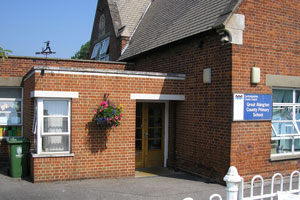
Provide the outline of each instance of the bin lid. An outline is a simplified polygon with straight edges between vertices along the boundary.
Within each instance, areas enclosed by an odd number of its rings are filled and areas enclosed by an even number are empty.
[[[18,144],[25,143],[29,143],[29,139],[27,138],[16,138],[12,137],[8,139],[7,138],[7,142],[10,144]]]

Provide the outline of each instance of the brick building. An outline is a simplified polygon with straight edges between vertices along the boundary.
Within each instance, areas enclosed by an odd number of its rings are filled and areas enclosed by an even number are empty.
[[[147,117],[152,120],[149,124],[153,132],[149,132],[149,140],[151,140],[148,153],[153,155],[149,161],[149,165],[166,165],[167,157],[158,157],[154,155],[164,152],[168,152],[168,144],[164,138],[168,137],[169,117],[169,102],[184,100],[183,92],[185,75],[165,73],[131,71],[132,66],[128,63],[114,62],[84,61],[61,59],[49,59],[45,67],[45,59],[22,57],[9,57],[5,63],[0,63],[1,75],[1,122],[1,161],[8,161],[6,138],[13,136],[30,138],[31,144],[30,161],[31,175],[34,182],[89,178],[122,177],[134,176],[135,170],[135,147],[136,129],[143,128],[135,126],[136,114],[140,115],[143,109],[149,111]],[[117,104],[122,104],[124,111],[120,126],[112,128],[97,125],[93,119],[95,111],[108,93],[110,100]],[[16,134],[14,129],[20,130]],[[164,149],[159,149],[162,144]]]
[[[170,0],[166,1],[152,1],[141,16],[141,19],[118,60],[134,63],[135,69],[140,71],[181,73],[186,75],[185,87],[184,91],[185,101],[172,104],[175,124],[170,132],[168,166],[194,173],[217,180],[221,180],[229,166],[233,165],[237,167],[241,175],[247,179],[255,174],[261,174],[268,177],[274,172],[280,172],[284,174],[299,168],[299,138],[300,134],[299,101],[300,72],[299,59],[300,9],[298,0],[284,1],[256,1],[252,0],[212,1],[183,1]],[[274,106],[269,109],[268,118],[237,118],[233,115],[245,114],[238,107],[235,100],[234,94],[251,95],[268,98],[272,95],[273,102],[267,102]]]
[[[300,60],[299,53],[300,21],[299,2],[295,0],[286,1],[228,0],[212,1],[192,0],[184,1],[170,0],[140,1],[127,5],[128,1],[99,0],[96,12],[90,51],[91,59],[102,60],[117,60],[122,62],[79,61],[69,60],[50,60],[45,68],[43,59],[14,57],[8,59],[6,63],[0,65],[2,91],[2,95],[17,95],[10,97],[24,106],[22,111],[15,109],[15,115],[20,116],[22,123],[16,124],[22,128],[23,137],[30,137],[33,151],[31,155],[31,174],[35,182],[100,177],[120,177],[133,176],[135,168],[165,166],[204,176],[220,182],[230,166],[237,166],[240,175],[248,179],[257,173],[269,178],[274,172],[286,173],[299,168],[300,148]],[[113,102],[124,104],[124,118],[119,126],[109,130],[96,125],[93,121],[93,112],[107,92]],[[49,133],[41,128],[52,124],[45,119],[54,118],[52,125],[65,126],[63,133]],[[4,88],[21,86],[23,93],[17,91],[10,93]],[[65,111],[56,117],[55,105]],[[6,147],[4,138],[0,147],[3,153]],[[42,114],[46,107],[50,115]],[[56,143],[64,144],[57,148]],[[0,154],[5,160],[5,153]]]

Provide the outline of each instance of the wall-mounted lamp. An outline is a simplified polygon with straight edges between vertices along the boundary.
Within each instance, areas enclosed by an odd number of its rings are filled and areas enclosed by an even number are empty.
[[[260,83],[260,68],[256,67],[252,67],[251,74],[251,83],[255,84]]]
[[[211,83],[211,68],[205,68],[203,71],[203,83]]]

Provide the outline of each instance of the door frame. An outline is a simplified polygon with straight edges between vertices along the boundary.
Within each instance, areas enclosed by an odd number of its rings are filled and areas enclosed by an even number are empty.
[[[164,154],[163,152],[164,158],[164,162],[163,167],[167,167],[168,151],[168,145],[169,141],[168,140],[169,132],[168,128],[169,122],[169,101],[161,101],[157,100],[152,101],[146,100],[136,100],[136,103],[164,103],[165,105],[165,122],[164,133],[165,131],[164,138]]]

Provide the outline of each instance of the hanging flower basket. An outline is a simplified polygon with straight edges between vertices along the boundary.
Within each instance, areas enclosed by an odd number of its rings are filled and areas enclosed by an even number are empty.
[[[102,101],[100,105],[97,109],[94,110],[94,116],[93,120],[99,125],[107,127],[116,127],[120,125],[120,121],[122,120],[122,115],[123,109],[121,104],[118,105],[113,103],[109,100],[108,99],[103,101]]]

